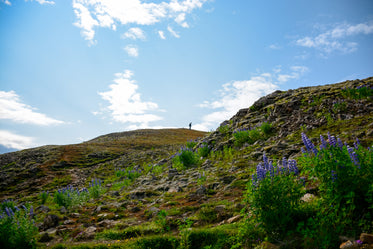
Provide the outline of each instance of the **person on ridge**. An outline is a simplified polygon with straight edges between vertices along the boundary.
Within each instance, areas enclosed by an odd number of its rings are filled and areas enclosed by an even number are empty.
[[[190,122],[189,125],[189,130],[191,130],[192,124],[192,122]]]

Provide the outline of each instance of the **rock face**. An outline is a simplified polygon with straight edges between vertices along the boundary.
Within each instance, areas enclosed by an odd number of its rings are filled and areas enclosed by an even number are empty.
[[[357,100],[348,96],[341,90],[346,89],[355,89],[362,86],[373,87],[373,77],[362,80],[357,80],[328,85],[313,87],[305,87],[294,90],[282,91],[276,91],[259,99],[249,108],[239,110],[228,122],[224,122],[216,131],[211,133],[203,142],[208,144],[215,150],[221,150],[226,146],[233,146],[233,140],[226,138],[231,136],[235,131],[245,129],[251,129],[257,127],[266,122],[272,124],[272,134],[270,138],[265,141],[258,142],[258,148],[249,155],[249,158],[259,160],[258,156],[262,155],[265,152],[270,155],[278,155],[288,157],[294,157],[300,154],[299,149],[301,144],[300,138],[300,132],[320,131],[325,134],[328,132],[322,127],[329,127],[334,129],[329,132],[344,130],[343,135],[347,135],[343,139],[348,142],[357,137],[364,138],[369,146],[373,141],[373,96],[362,98]],[[228,129],[221,129],[225,125]]]

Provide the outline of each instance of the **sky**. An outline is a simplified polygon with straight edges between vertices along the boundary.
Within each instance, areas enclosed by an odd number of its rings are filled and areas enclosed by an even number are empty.
[[[83,142],[108,133],[147,128],[187,128],[190,121],[194,130],[214,131],[222,121],[230,119],[240,109],[250,107],[257,99],[276,90],[285,90],[357,79],[363,79],[373,75],[373,1],[369,0],[228,0],[0,0],[0,153],[50,144],[71,144]]]

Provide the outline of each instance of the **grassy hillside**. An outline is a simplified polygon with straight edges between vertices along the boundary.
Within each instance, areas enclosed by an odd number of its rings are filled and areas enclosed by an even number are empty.
[[[359,247],[368,246],[367,242],[360,246],[354,242],[362,232],[372,233],[373,225],[372,203],[369,196],[373,191],[373,167],[372,152],[364,148],[373,145],[373,77],[363,80],[347,81],[342,83],[284,91],[277,91],[260,99],[247,109],[243,109],[212,132],[206,133],[186,129],[164,130],[143,130],[105,135],[81,144],[62,146],[48,146],[0,155],[1,178],[0,185],[0,198],[4,200],[12,197],[13,201],[3,202],[1,207],[26,205],[29,213],[32,205],[38,232],[31,233],[38,247],[59,248],[281,248],[336,248],[342,241],[351,240]],[[319,148],[321,134],[329,145],[338,138],[353,147],[357,137],[361,145],[349,151],[345,145],[341,153],[331,145]],[[318,147],[318,157],[309,152],[302,153],[301,149],[308,138]],[[285,167],[288,173],[271,174],[271,166],[279,171]],[[324,163],[322,156],[334,155],[339,157]],[[359,158],[359,167],[350,157],[356,152]],[[344,168],[353,170],[343,177]],[[317,171],[321,161],[325,171]],[[256,167],[260,162],[269,168]],[[260,179],[259,174],[263,170],[265,175]],[[297,165],[296,175],[293,165],[295,161]]]

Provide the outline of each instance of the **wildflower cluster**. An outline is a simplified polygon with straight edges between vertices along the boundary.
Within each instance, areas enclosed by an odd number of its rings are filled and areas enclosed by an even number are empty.
[[[342,90],[342,95],[345,97],[353,99],[361,99],[373,96],[373,86],[366,85],[362,85],[355,88],[346,88]]]
[[[104,193],[105,190],[103,186],[102,187],[102,182],[101,180],[96,178],[97,179],[92,179],[89,185],[89,187],[88,191],[91,198],[96,198],[100,197],[101,194]]]
[[[248,187],[245,200],[249,204],[251,213],[254,214],[254,218],[257,222],[261,222],[265,231],[274,239],[282,239],[289,230],[295,229],[296,225],[294,221],[298,215],[300,199],[303,193],[303,186],[302,181],[298,180],[299,170],[296,161],[294,160],[284,158],[276,165],[263,154],[263,162],[259,163],[256,169],[256,173],[252,175],[252,180]]]
[[[211,146],[208,145],[207,142],[202,142],[198,147],[197,149],[198,153],[199,156],[205,158],[208,156],[211,150]]]
[[[62,206],[66,208],[73,207],[81,204],[85,202],[89,199],[89,193],[88,189],[84,188],[81,190],[70,185],[69,186],[57,190],[54,194],[54,201],[57,205]]]
[[[343,143],[338,136],[332,136],[328,131],[327,140],[320,134],[320,140],[319,151],[305,134],[302,134],[302,138],[307,151],[304,151],[304,155],[300,160],[304,171],[308,173],[308,178],[316,179],[317,182],[310,182],[310,184],[318,184],[320,192],[321,208],[315,217],[309,220],[305,223],[310,227],[301,230],[313,229],[319,232],[311,237],[315,238],[324,237],[324,241],[318,241],[318,243],[324,243],[325,248],[337,242],[330,237],[330,234],[340,233],[341,234],[352,234],[373,228],[371,221],[373,218],[373,198],[371,198],[373,191],[373,151],[360,146],[360,142],[357,138],[353,146]]]
[[[35,248],[35,240],[34,238],[37,233],[37,228],[33,219],[35,215],[32,206],[28,209],[27,207],[23,205],[19,208],[15,206],[13,201],[6,200],[2,202],[0,206],[0,248]]]
[[[199,162],[199,158],[197,154],[194,152],[192,148],[187,148],[189,147],[182,146],[180,150],[172,156],[173,163],[175,167],[175,168],[184,169],[185,169],[192,166],[197,164]]]
[[[277,167],[274,167],[272,161],[267,158],[265,154],[263,156],[263,164],[262,162],[258,164],[256,170],[256,174],[252,174],[252,183],[254,187],[258,185],[260,181],[261,181],[269,175],[272,179],[275,175],[284,174],[291,174],[298,175],[299,173],[299,169],[298,169],[296,161],[291,159],[288,160],[284,157],[282,161],[281,160],[282,165],[281,166],[279,162]]]
[[[121,169],[123,168],[117,168],[115,169],[115,173],[116,177],[121,178],[124,180],[131,180],[131,181],[135,179],[141,175],[142,171],[139,167],[134,167],[136,168],[127,168]]]

